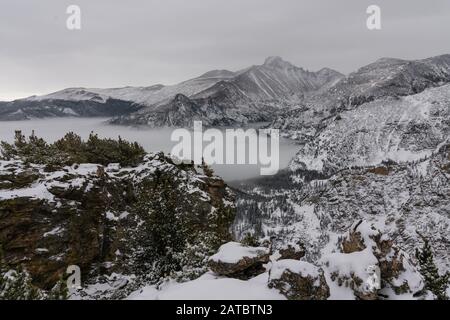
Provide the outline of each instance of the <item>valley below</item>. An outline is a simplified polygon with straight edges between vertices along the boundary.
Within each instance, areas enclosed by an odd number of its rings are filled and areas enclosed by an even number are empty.
[[[47,119],[37,119],[25,121],[6,121],[0,122],[0,140],[10,142],[14,141],[14,132],[19,129],[24,135],[28,136],[34,131],[36,135],[43,138],[49,142],[53,142],[69,132],[73,132],[85,139],[93,132],[104,138],[108,138],[117,139],[119,136],[128,141],[135,141],[142,145],[147,152],[163,152],[168,155],[176,144],[171,138],[174,128],[151,128],[143,126],[127,126],[113,125],[109,124],[109,118],[51,118]],[[245,164],[230,164],[212,165],[212,169],[227,182],[237,182],[258,177],[260,174],[261,163],[255,165]],[[285,169],[298,151],[299,147],[294,140],[286,138],[280,138],[279,156],[280,170]],[[245,129],[251,128],[259,129],[268,123],[255,123],[241,128]],[[219,129],[224,132],[227,127],[223,127]]]

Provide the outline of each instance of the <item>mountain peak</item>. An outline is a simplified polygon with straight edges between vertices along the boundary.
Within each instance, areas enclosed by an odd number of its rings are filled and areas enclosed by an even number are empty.
[[[271,56],[266,59],[264,63],[264,66],[266,66],[278,68],[289,68],[294,67],[291,63],[284,60],[281,57],[277,56]]]
[[[231,78],[236,75],[235,74],[234,72],[227,70],[214,70],[207,72],[200,76],[199,78]]]

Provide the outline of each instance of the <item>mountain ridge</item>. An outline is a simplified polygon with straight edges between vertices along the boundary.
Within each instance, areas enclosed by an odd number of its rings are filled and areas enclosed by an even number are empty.
[[[329,69],[323,69],[318,72],[310,72],[295,66],[279,57],[268,57],[263,64],[254,66],[235,72],[227,70],[212,70],[192,79],[184,81],[176,85],[166,86],[160,84],[143,87],[130,87],[103,89],[95,88],[69,88],[41,96],[34,96],[9,102],[0,102],[0,107],[4,106],[8,112],[0,113],[0,120],[12,120],[32,118],[38,116],[36,110],[27,115],[26,104],[30,103],[33,109],[45,109],[48,103],[52,104],[57,109],[58,104],[65,105],[67,101],[103,104],[107,105],[111,99],[133,105],[134,110],[126,109],[123,113],[101,114],[107,116],[118,117],[111,122],[118,124],[138,124],[172,126],[170,122],[165,123],[161,117],[155,118],[162,107],[175,103],[174,99],[180,94],[192,99],[192,103],[202,108],[210,107],[214,110],[221,110],[219,114],[207,113],[224,119],[215,121],[219,125],[229,123],[229,117],[238,117],[232,122],[241,123],[271,119],[271,115],[286,104],[297,103],[304,93],[317,90],[343,76],[339,72]],[[52,113],[47,111],[45,116],[64,116],[64,112],[56,112]],[[225,110],[224,103],[234,105],[233,110],[229,113]],[[193,119],[189,119],[186,123],[180,123],[181,126],[192,123]],[[270,105],[254,107],[257,102]],[[73,111],[69,114],[76,117],[79,112]],[[198,119],[208,122],[204,117]],[[22,112],[11,115],[18,110]],[[261,111],[263,116],[258,115]]]

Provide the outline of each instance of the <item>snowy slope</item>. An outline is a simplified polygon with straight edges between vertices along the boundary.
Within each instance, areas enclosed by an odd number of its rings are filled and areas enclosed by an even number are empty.
[[[103,89],[95,88],[70,88],[46,95],[42,96],[36,96],[27,98],[32,101],[57,100],[69,100],[73,101],[86,100],[95,100],[105,102],[110,98],[126,101],[129,101],[146,106],[150,106],[175,96],[177,94],[181,94],[189,96],[201,91],[220,81],[228,79],[234,76],[232,72],[224,70],[219,70],[215,71],[211,71],[199,77],[171,86],[157,85],[146,87],[130,87]]]
[[[387,160],[391,160],[399,162],[417,160],[429,155],[450,138],[450,85],[445,85],[437,88],[428,89],[418,94],[400,98],[385,98],[364,104],[357,108],[342,112],[311,140],[305,142],[291,164],[292,170],[299,168],[331,172],[351,166],[375,165]]]
[[[248,281],[244,281],[236,279],[226,278],[219,277],[211,273],[207,273],[194,281],[183,283],[170,282],[158,287],[156,286],[148,286],[131,293],[127,299],[132,300],[284,300],[287,299],[276,290],[267,288],[268,273],[265,273]]]
[[[245,194],[241,194],[237,203],[238,215],[233,228],[238,238],[251,231],[261,236],[273,236],[280,245],[284,243],[304,243],[306,250],[306,260],[316,262],[326,254],[326,248],[338,234],[342,234],[356,221],[362,219],[373,224],[385,234],[394,239],[397,245],[413,256],[414,250],[423,244],[417,231],[429,239],[435,253],[435,257],[442,271],[450,270],[450,215],[450,191],[448,181],[450,177],[450,149],[448,143],[431,156],[420,161],[400,164],[389,164],[342,170],[326,179],[307,178],[304,172],[298,171],[289,175],[290,179],[296,180],[297,184],[292,187],[273,184],[269,192],[258,189],[248,189]]]

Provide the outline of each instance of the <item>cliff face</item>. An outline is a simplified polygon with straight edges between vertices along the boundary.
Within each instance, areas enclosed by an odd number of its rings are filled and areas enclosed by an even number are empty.
[[[233,197],[229,189],[221,179],[203,173],[203,168],[190,165],[177,165],[162,154],[148,154],[138,166],[122,168],[118,165],[79,164],[51,169],[47,166],[24,162],[20,160],[0,161],[0,244],[7,267],[13,269],[20,266],[30,274],[34,285],[45,290],[51,289],[65,273],[68,265],[77,265],[81,268],[83,285],[101,282],[113,275],[114,280],[121,279],[120,289],[132,286],[141,280],[152,282],[166,276],[182,278],[192,278],[204,271],[207,257],[231,237],[228,231],[234,217]],[[114,294],[120,294],[118,290],[114,290]]]

